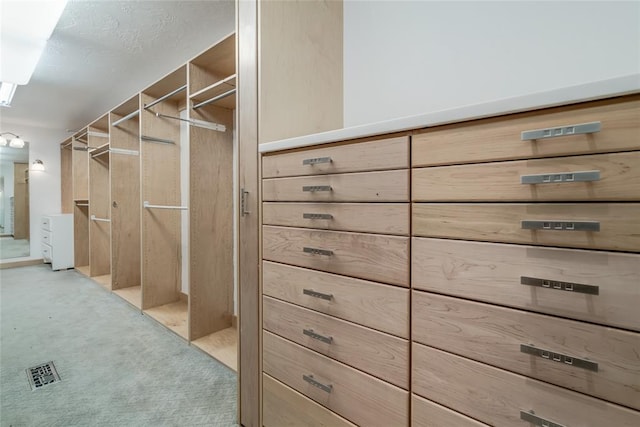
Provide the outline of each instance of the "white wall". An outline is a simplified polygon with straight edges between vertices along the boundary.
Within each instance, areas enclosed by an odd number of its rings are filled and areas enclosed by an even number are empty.
[[[344,0],[344,127],[419,114],[537,92],[640,72],[640,2],[588,1],[537,2],[511,1],[446,1],[367,1]]]

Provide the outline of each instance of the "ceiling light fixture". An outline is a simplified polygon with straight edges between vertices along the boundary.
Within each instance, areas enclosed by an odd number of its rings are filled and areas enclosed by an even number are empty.
[[[36,159],[33,163],[31,167],[31,171],[44,171],[45,169],[44,165],[42,161],[38,159]]]
[[[7,134],[12,135],[15,137],[11,139],[9,143],[8,142],[9,147],[16,148],[23,148],[25,144],[25,142],[17,135],[11,132],[2,132],[4,133],[0,133],[0,146],[6,146],[7,144],[7,139],[2,136]]]
[[[12,83],[0,82],[0,106],[9,107],[15,92],[17,85]]]

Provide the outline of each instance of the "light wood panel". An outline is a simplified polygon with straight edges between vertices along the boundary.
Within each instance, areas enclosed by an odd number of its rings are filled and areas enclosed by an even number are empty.
[[[409,239],[404,237],[303,229],[271,226],[263,226],[263,259],[290,264],[371,280],[409,287]],[[333,251],[330,256],[304,252],[304,247]]]
[[[89,261],[91,276],[102,276],[111,273],[111,224],[107,222],[92,220],[92,215],[99,219],[110,219],[110,166],[109,153],[103,154],[99,156],[92,156],[90,151],[89,166],[90,199],[89,214]],[[95,138],[90,135],[89,138]]]
[[[143,209],[141,223],[142,267],[141,271],[142,285],[142,308],[145,309],[171,303],[178,299],[181,286],[181,210]],[[171,140],[172,144],[158,143],[147,141],[141,142],[141,174],[142,178],[141,189],[142,200],[154,205],[181,206],[180,187],[180,137],[178,121],[169,119],[156,117],[150,110],[141,109],[141,131],[142,135]],[[166,101],[153,106],[153,111],[175,117],[179,115],[177,104],[171,101]],[[149,104],[154,98],[142,92],[141,97],[141,104]]]
[[[537,314],[418,291],[412,293],[412,340],[472,359],[634,408],[640,409],[640,334],[632,332]],[[587,359],[598,364],[597,373],[578,366],[526,354],[520,351],[520,344],[528,345],[574,358]]]
[[[355,427],[355,425],[331,411],[318,404],[268,375],[263,375],[264,410],[264,427],[298,427],[303,425],[310,427]]]
[[[60,156],[61,156],[61,213],[73,213],[73,163],[72,158],[73,154],[71,144],[63,148],[63,145],[71,143],[71,139],[61,144]]]
[[[238,331],[235,327],[230,327],[198,339],[191,342],[191,344],[199,348],[232,370],[237,372],[238,348]]]
[[[108,290],[111,290],[111,286],[112,282],[110,273],[105,275],[98,276],[92,277],[94,281],[103,287]]]
[[[259,264],[260,266],[260,221],[259,216],[260,202],[258,138],[258,22],[258,0],[245,0],[236,4],[236,12],[238,33],[237,37],[238,105],[237,126],[238,154],[238,188],[245,196],[245,213],[236,214],[239,244],[237,265],[238,289],[238,320],[241,333],[239,339],[239,374],[238,421],[246,427],[262,427],[261,414],[262,391],[261,378],[261,327],[260,314],[261,298]],[[240,198],[236,195],[237,205],[241,207]]]
[[[640,320],[636,307],[640,306],[640,255],[632,254],[513,245],[424,238],[414,238],[412,242],[412,285],[414,289],[419,289],[570,318],[640,331]],[[598,295],[594,295],[521,285],[521,276],[570,283],[598,286]]]
[[[408,424],[409,404],[408,392],[376,378],[293,343],[268,332],[263,333],[263,368],[265,372],[356,424],[370,426],[400,426]],[[316,382],[331,386],[331,391],[327,392],[310,384],[303,379],[303,375],[312,376]]]
[[[30,239],[29,189],[28,179],[29,169],[29,163],[20,163],[14,162],[14,214],[13,235],[14,239]]]
[[[640,251],[640,203],[580,204],[430,204],[413,204],[413,232],[415,236],[453,238],[511,243],[517,243],[580,248],[631,251]],[[546,221],[600,221],[600,232],[540,230],[523,230],[520,225],[523,220]]]
[[[187,339],[188,335],[188,301],[180,300],[168,304],[151,308],[144,310],[144,313],[155,319],[164,326],[183,338]]]
[[[457,412],[451,410],[414,394],[412,396],[412,426],[417,427],[421,427],[425,426],[432,427],[488,427],[487,424],[482,423]]]
[[[317,202],[400,202],[409,201],[409,170],[395,170],[389,171],[326,175],[303,177],[264,179],[263,184],[263,201],[294,201]],[[331,191],[304,191],[303,186],[329,186]]]
[[[73,180],[73,200],[89,200],[89,184],[88,180],[89,168],[88,153],[86,149],[88,145],[77,141],[74,136],[72,144],[72,158]]]
[[[77,267],[79,266],[74,267],[77,271],[87,277],[91,277],[88,275],[90,274],[90,270],[88,265],[84,266]]]
[[[382,170],[401,169],[409,167],[409,136],[403,136],[363,142],[346,144],[322,146],[309,149],[291,151],[262,156],[263,167],[263,178],[285,177],[307,175],[330,174]],[[304,161],[319,158],[329,158],[331,162],[321,163],[304,164]]]
[[[259,141],[262,143],[339,128],[343,125],[343,1],[296,1],[260,2],[259,14],[260,48],[259,57],[260,77],[259,116]]]
[[[554,158],[508,162],[502,162],[467,165],[412,169],[412,197],[414,201],[623,201],[640,201],[640,152],[635,152]],[[534,184],[520,184],[520,177],[524,175],[533,175],[574,172],[581,171],[600,171],[600,179],[593,182],[574,182]]]
[[[279,202],[275,203],[265,202],[263,206],[263,224],[297,227],[305,227],[319,229],[348,231],[369,233],[409,235],[410,204],[377,203],[287,203]],[[331,219],[315,219],[304,218],[304,214],[314,214],[331,215]]]
[[[348,277],[276,263],[263,260],[263,290],[264,294],[323,313],[404,338],[409,338],[409,290]],[[304,294],[305,289],[333,296],[330,300],[317,298]]]
[[[85,266],[89,266],[89,206],[79,206],[76,201],[74,208],[74,265],[76,269]],[[84,205],[86,201],[79,203]]]
[[[111,159],[110,163],[111,175],[110,187],[112,203],[110,207],[111,225],[111,235],[112,285],[113,289],[137,287],[141,285],[141,250],[140,223],[141,219],[140,168],[140,158],[139,119],[135,117],[115,126],[111,126],[110,137],[110,144],[116,151],[110,153]],[[111,113],[111,124],[122,117],[121,116]],[[130,154],[119,153],[117,149],[132,150]],[[137,302],[138,307],[142,301]]]
[[[191,112],[191,118],[224,124],[227,130],[222,132],[190,126],[189,154],[190,158],[189,212],[190,278],[190,339],[194,340],[210,334],[230,327],[234,309],[233,300],[233,253],[234,249],[233,236],[233,112],[221,108],[208,106]]]
[[[507,116],[437,127],[415,135],[412,141],[412,166],[440,165],[500,160],[521,159],[624,151],[640,149],[640,141],[637,136],[640,131],[640,95],[620,98]],[[533,141],[521,141],[521,131],[587,123],[601,121],[602,130],[598,133],[567,136]]]
[[[221,40],[189,62],[189,89],[191,95],[195,94],[208,87],[212,84],[220,81],[236,73],[236,34],[232,33]]]
[[[263,298],[263,328],[282,337],[377,377],[405,389],[409,387],[409,342],[405,340],[329,316],[268,297]],[[309,336],[302,331],[311,331],[331,340],[330,344]]]
[[[141,286],[130,286],[132,287],[121,288],[112,290],[114,293],[122,298],[134,306],[139,309],[141,308],[142,297],[142,293]]]
[[[413,344],[412,358],[413,362],[413,389],[415,393],[488,424],[504,426],[521,426],[525,424],[520,418],[520,411],[535,411],[536,415],[562,425],[590,427],[608,426],[631,427],[637,426],[640,419],[639,412],[540,381],[512,373],[419,344]]]

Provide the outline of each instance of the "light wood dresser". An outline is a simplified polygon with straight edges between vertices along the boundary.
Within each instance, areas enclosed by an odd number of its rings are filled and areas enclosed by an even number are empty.
[[[266,154],[263,158],[263,415],[265,426],[550,426],[640,426],[640,96],[635,95],[441,126],[395,135]]]

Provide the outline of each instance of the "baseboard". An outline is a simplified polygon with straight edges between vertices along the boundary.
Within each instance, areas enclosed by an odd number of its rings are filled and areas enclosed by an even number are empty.
[[[5,269],[21,267],[36,265],[43,264],[43,259],[30,259],[32,260],[28,260],[9,262],[4,262],[0,263],[0,269]]]

